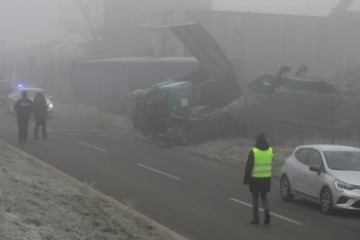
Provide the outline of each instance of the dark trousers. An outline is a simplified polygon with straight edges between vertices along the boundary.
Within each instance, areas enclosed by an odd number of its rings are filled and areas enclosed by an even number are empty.
[[[266,192],[260,192],[262,193],[257,192],[253,192],[252,195],[253,215],[255,220],[259,219],[259,195],[260,193],[261,202],[262,200],[262,205],[264,210],[265,216],[269,214],[269,205],[268,201],[267,194]]]
[[[43,139],[46,139],[47,137],[47,133],[46,129],[47,125],[46,119],[42,118],[43,119],[35,119],[34,136],[34,138],[38,138],[39,127],[40,128],[41,126],[41,131]]]
[[[28,128],[29,118],[27,117],[19,117],[17,118],[18,128],[18,137],[20,141],[25,141],[27,140],[28,132]]]

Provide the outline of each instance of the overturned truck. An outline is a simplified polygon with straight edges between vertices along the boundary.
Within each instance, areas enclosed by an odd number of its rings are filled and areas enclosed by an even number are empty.
[[[193,54],[199,62],[199,69],[185,76],[184,76],[154,85],[148,89],[134,91],[134,100],[135,104],[133,116],[133,122],[135,127],[141,130],[146,137],[153,137],[161,140],[168,144],[182,144],[186,143],[186,134],[206,121],[219,111],[224,107],[241,96],[241,90],[233,70],[232,64],[215,40],[197,23],[177,25],[169,27],[173,32]]]
[[[182,77],[157,84],[146,90],[138,90],[134,92],[135,106],[133,117],[134,126],[141,130],[146,137],[156,138],[169,145],[180,144],[198,144],[219,137],[254,135],[260,131],[271,135],[296,137],[300,135],[317,133],[321,134],[331,132],[336,124],[344,115],[341,109],[345,102],[335,87],[329,83],[305,78],[305,74],[308,69],[306,65],[302,65],[293,76],[290,76],[290,67],[283,65],[275,75],[265,74],[246,84],[245,77],[238,73],[242,63],[234,67],[233,59],[229,59],[211,36],[197,23],[172,26],[170,28],[199,61],[200,65],[198,70]]]

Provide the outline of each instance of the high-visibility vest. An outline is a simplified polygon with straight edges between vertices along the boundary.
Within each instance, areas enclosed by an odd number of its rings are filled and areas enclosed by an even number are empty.
[[[267,150],[261,150],[255,147],[251,150],[253,150],[254,156],[254,166],[252,172],[252,177],[256,178],[260,178],[271,177],[272,175],[272,165],[273,155],[274,157],[273,151],[271,147]]]

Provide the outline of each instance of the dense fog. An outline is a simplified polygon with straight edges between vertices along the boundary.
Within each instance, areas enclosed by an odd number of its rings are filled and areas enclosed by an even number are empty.
[[[239,239],[288,239],[290,234],[295,239],[357,239],[359,235],[359,214],[320,215],[320,209],[301,200],[293,204],[280,202],[300,196],[319,202],[324,213],[329,213],[333,207],[360,209],[359,160],[353,162],[353,147],[336,164],[351,163],[351,168],[331,168],[325,152],[339,153],[345,149],[334,144],[360,147],[360,0],[0,0],[0,240],[27,239],[124,239],[175,240],[190,239],[224,240]],[[270,196],[271,215],[276,227],[250,227],[251,203],[245,175],[273,180]],[[265,207],[265,224],[269,224],[269,210]],[[299,166],[292,179],[289,168]],[[286,165],[289,155],[298,160]],[[261,201],[264,205],[265,190],[261,190]],[[309,145],[295,153],[298,145]],[[290,180],[305,179],[293,185]],[[253,224],[259,223],[255,214]],[[332,174],[345,169],[346,173]]]
[[[58,39],[63,33],[59,27],[59,22],[63,17],[67,15],[68,10],[67,5],[68,0],[63,1],[59,0],[31,0],[27,1],[17,0],[1,0],[0,17],[0,27],[1,33],[0,42],[8,46],[19,45],[24,45],[28,46],[37,43],[43,43],[51,39]],[[283,0],[270,0],[266,1],[258,0],[212,0],[213,10],[240,11],[245,11],[269,13],[278,13],[308,15],[326,15],[330,13],[332,8],[337,4],[338,0],[319,0],[315,1],[307,0],[295,0],[291,1]],[[354,0],[348,10],[355,11],[360,9],[360,3]]]
[[[44,89],[57,102],[64,101],[91,104],[121,115],[132,116],[134,107],[133,91],[150,88],[153,84],[171,80],[192,82],[196,88],[197,84],[210,82],[215,79],[216,84],[206,90],[202,100],[198,100],[198,105],[224,107],[232,100],[243,97],[248,90],[246,84],[264,80],[266,75],[276,77],[281,67],[288,66],[290,70],[283,76],[294,76],[303,66],[307,69],[298,76],[318,81],[326,81],[339,91],[354,95],[360,56],[359,33],[360,1],[342,0],[295,1],[277,0],[265,1],[255,0],[234,1],[214,0],[155,0],[151,1],[135,0],[68,0],[64,1],[54,0],[11,1],[1,0],[0,17],[0,56],[1,78],[9,83],[13,89],[17,84],[35,85]],[[183,29],[175,30],[175,26],[191,24],[198,23],[197,27],[188,26]],[[221,97],[223,91],[229,93]],[[329,120],[333,116],[327,112]]]

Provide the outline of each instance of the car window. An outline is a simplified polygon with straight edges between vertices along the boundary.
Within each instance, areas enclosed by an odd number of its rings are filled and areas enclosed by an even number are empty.
[[[295,154],[296,159],[300,162],[304,164],[307,164],[308,158],[308,157],[310,150],[309,148],[302,148],[298,150]]]
[[[311,150],[309,154],[308,161],[307,165],[311,166],[315,165],[322,166],[323,162],[320,152],[316,150]]]
[[[353,151],[326,151],[325,153],[324,151],[325,158],[330,169],[334,170],[353,171],[360,171],[360,152],[356,151],[352,152]]]

